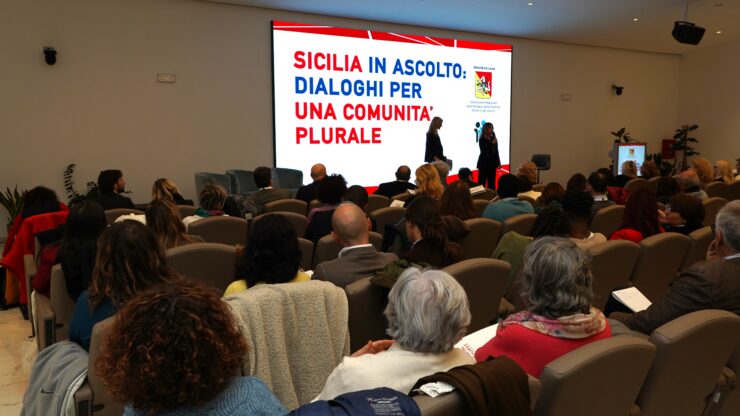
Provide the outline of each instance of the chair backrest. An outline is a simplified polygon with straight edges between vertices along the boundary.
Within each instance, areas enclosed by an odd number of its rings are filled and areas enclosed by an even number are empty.
[[[314,247],[314,243],[310,240],[298,237],[299,247],[301,251],[301,257],[300,268],[304,270],[311,270],[313,267]]]
[[[501,235],[502,225],[500,222],[487,218],[475,218],[464,221],[470,232],[462,239],[458,243],[462,248],[466,258],[490,258],[495,250]]]
[[[364,211],[369,214],[379,209],[389,207],[390,205],[390,199],[382,195],[370,194],[368,197],[368,204],[364,207]]]
[[[716,216],[720,209],[726,205],[728,201],[726,199],[717,197],[713,197],[703,201],[705,212],[705,216],[703,225],[707,226],[711,226],[715,222]]]
[[[535,207],[536,205],[536,200],[530,196],[526,195],[519,195],[517,198],[518,200],[523,201],[529,202],[532,207]]]
[[[707,184],[704,188],[704,190],[710,198],[715,197],[719,197],[727,199],[727,192],[729,185],[723,182],[712,182]]]
[[[473,206],[476,213],[479,217],[482,216],[483,213],[488,205],[489,205],[490,201],[486,199],[473,199]]]
[[[726,196],[729,201],[736,200],[740,199],[740,181],[736,181],[729,185],[726,191]]]
[[[612,205],[598,210],[591,221],[590,230],[595,233],[601,233],[608,239],[612,234],[618,230],[622,222],[624,213],[625,206],[621,205]]]
[[[409,192],[407,191],[402,193],[394,195],[390,198],[390,201],[400,200],[401,201],[407,201],[413,195]]]
[[[377,227],[377,233],[384,234],[385,229],[385,225],[390,224],[394,224],[400,221],[405,216],[406,209],[402,207],[385,207],[387,208],[382,208],[371,213],[370,217],[376,221]]]
[[[371,231],[369,235],[370,244],[371,244],[375,247],[376,251],[382,251],[382,245],[383,235],[377,232],[375,232]]]
[[[225,189],[227,193],[235,193],[235,185],[229,175],[222,173],[201,172],[197,172],[194,174],[195,178],[196,195],[200,195],[201,190],[208,184],[220,185]]]
[[[628,414],[639,392],[656,354],[656,347],[646,340],[636,337],[624,335],[593,342],[572,351],[551,362],[545,367],[540,376],[541,390],[533,413],[538,416],[577,416],[604,415],[623,416]]]
[[[537,184],[535,184],[532,186],[532,190],[536,192],[541,192],[545,189],[546,185],[547,184],[541,183]]]
[[[690,240],[687,236],[676,233],[661,233],[646,238],[640,242],[641,252],[631,277],[631,281],[652,303],[660,299],[676,276],[690,245]]]
[[[187,205],[179,205],[177,206],[180,218],[182,219],[186,217],[194,215],[197,209],[195,206]]]
[[[310,212],[312,209],[320,207],[323,204],[318,199],[314,199],[313,201],[312,199],[308,205],[307,212]]]
[[[551,165],[551,154],[532,154],[531,160],[536,166],[538,170],[546,170],[550,169]]]
[[[350,348],[352,352],[365,345],[369,340],[386,339],[387,320],[384,315],[389,289],[370,284],[370,277],[365,277],[354,282],[345,287],[348,301],[349,317]]]
[[[123,208],[116,208],[114,209],[105,210],[105,214],[107,218],[108,225],[113,224],[117,218],[123,215],[135,214],[138,215],[143,215],[144,211],[139,210],[135,209]]]
[[[319,239],[315,247],[315,251],[313,261],[313,269],[320,263],[338,258],[338,254],[343,248],[341,244],[335,240],[331,234],[323,236]]]
[[[727,372],[730,377],[734,376],[734,385],[723,388],[724,391],[717,406],[716,413],[712,413],[713,415],[724,416],[736,415],[740,414],[740,380],[737,379],[738,374],[740,374],[740,342],[738,342],[735,347],[733,352],[730,357],[723,372]]]
[[[728,311],[716,310],[702,310],[684,315],[657,328],[650,336],[650,341],[657,346],[657,354],[636,402],[643,416],[662,415],[700,415],[705,405],[705,399],[714,389],[722,368],[727,362],[740,337],[740,317]]]
[[[235,281],[236,257],[236,248],[231,245],[207,242],[182,245],[168,249],[166,253],[169,266],[175,271],[182,276],[203,282],[223,293],[231,282]]]
[[[95,362],[102,352],[103,343],[105,338],[110,331],[116,317],[115,316],[97,323],[93,328],[90,345],[87,383],[92,392],[92,408],[95,415],[105,416],[120,415],[123,413],[123,405],[115,400],[107,391],[103,384],[102,380],[95,370]]]
[[[532,229],[537,216],[536,214],[521,214],[508,218],[503,221],[501,235],[503,235],[511,231],[514,231],[524,236],[528,236],[531,235]]]
[[[295,213],[301,215],[305,218],[307,209],[307,205],[305,201],[294,199],[282,199],[269,202],[263,205],[263,213],[280,212],[288,212]]]
[[[254,181],[253,175],[253,171],[245,170],[226,170],[225,175],[229,178],[230,186],[230,193],[249,194],[256,192],[258,189]]]
[[[709,246],[714,238],[714,235],[711,230],[711,227],[707,226],[691,232],[688,236],[690,240],[690,245],[681,265],[679,270],[682,271],[693,265],[694,263],[706,260],[706,256]]]
[[[232,245],[238,244],[242,245],[246,244],[247,233],[248,229],[248,222],[243,218],[227,216],[213,216],[200,219],[189,224],[188,229],[188,233],[200,236],[207,242],[218,243]]]
[[[295,231],[297,236],[301,237],[305,235],[305,233],[307,226],[307,220],[305,215],[300,214],[293,212],[279,211],[275,211],[260,215],[254,218],[253,223],[264,217],[265,215],[274,214],[280,215],[284,217],[289,220]],[[305,201],[298,201],[304,203],[305,206]]]
[[[295,190],[303,186],[303,172],[299,170],[287,168],[272,168],[273,176],[273,187]]]
[[[497,194],[496,191],[489,188],[485,188],[485,191],[471,195],[471,197],[473,201],[480,200],[490,201],[494,198],[495,198]]]
[[[55,333],[53,342],[61,341],[68,338],[69,325],[73,316],[75,307],[75,303],[69,295],[67,289],[65,277],[61,265],[57,264],[52,267],[50,285],[50,300],[51,308],[54,312],[55,316]]]
[[[471,322],[467,329],[470,334],[496,322],[498,316],[499,304],[505,292],[511,267],[509,263],[500,260],[488,258],[469,259],[447,266],[442,270],[453,276],[465,290],[468,298],[471,314]]]
[[[614,240],[589,248],[588,252],[591,258],[591,266],[593,277],[593,290],[594,296],[592,305],[603,311],[611,293],[616,288],[626,287],[639,258],[641,250],[640,246],[630,241],[622,240]]]
[[[635,178],[630,180],[625,184],[624,189],[631,193],[636,191],[640,189],[649,189],[655,191],[655,188],[646,179],[640,178]]]

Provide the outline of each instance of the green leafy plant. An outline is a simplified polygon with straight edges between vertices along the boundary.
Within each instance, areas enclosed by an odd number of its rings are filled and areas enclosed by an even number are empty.
[[[16,185],[12,192],[8,186],[4,192],[0,192],[0,204],[5,208],[9,215],[8,220],[8,227],[17,215],[22,211],[23,205],[23,198],[26,191],[19,191]]]
[[[654,162],[657,166],[660,172],[661,176],[666,176],[672,174],[675,168],[676,162],[671,163],[663,160],[661,153],[656,153],[652,154],[647,154],[646,159]]]
[[[73,177],[76,164],[69,164],[65,169],[63,174],[64,180],[64,187],[68,200],[70,206],[82,201],[97,198],[100,194],[97,182],[89,181],[85,184],[87,188],[85,194],[81,194],[76,191],[74,179]]]
[[[683,170],[687,169],[687,158],[690,156],[699,155],[700,153],[696,151],[692,145],[692,143],[698,143],[697,139],[689,136],[689,133],[699,128],[697,124],[692,125],[684,124],[678,129],[676,129],[673,138],[675,142],[672,146],[673,151],[682,151],[682,156],[681,169]]]
[[[626,144],[633,143],[638,143],[637,138],[633,137],[627,130],[623,127],[615,132],[610,132],[612,136],[616,137],[613,143],[622,143]]]

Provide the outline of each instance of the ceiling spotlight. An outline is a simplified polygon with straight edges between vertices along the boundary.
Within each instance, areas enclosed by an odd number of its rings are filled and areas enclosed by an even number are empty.
[[[717,29],[716,34],[721,34],[724,32],[722,30],[718,30]]]
[[[532,2],[528,2],[527,6],[528,4],[528,6],[532,6],[535,4]]]
[[[640,20],[637,18],[633,18],[632,20],[633,22],[637,22]]]

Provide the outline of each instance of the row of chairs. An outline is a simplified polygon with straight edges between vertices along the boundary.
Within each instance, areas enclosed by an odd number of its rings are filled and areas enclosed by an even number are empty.
[[[235,170],[226,170],[225,173],[199,172],[195,172],[195,181],[196,193],[199,195],[203,187],[207,184],[211,183],[221,185],[231,194],[244,194],[249,195],[259,190],[254,182],[253,171],[245,170]],[[295,169],[281,168],[272,168],[272,179],[273,187],[289,189],[294,194],[303,184],[303,172]]]

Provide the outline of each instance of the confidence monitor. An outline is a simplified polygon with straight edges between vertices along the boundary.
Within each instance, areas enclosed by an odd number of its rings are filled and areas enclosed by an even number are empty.
[[[485,122],[493,123],[502,165],[507,171],[510,158],[511,46],[417,35],[409,35],[274,21],[273,26],[274,147],[275,166],[302,170],[307,179],[313,163],[324,163],[330,173],[342,173],[349,184],[372,186],[391,181],[398,166],[409,165],[413,171],[424,162],[426,134],[433,117],[442,117],[443,125],[439,132],[445,156],[454,161],[454,171],[463,166],[475,170],[479,154],[478,133]]]
[[[615,153],[617,157],[616,163],[614,163],[614,174],[617,175],[622,174],[622,166],[625,161],[633,161],[636,163],[638,176],[641,176],[639,171],[645,159],[646,151],[646,144],[615,144]]]

